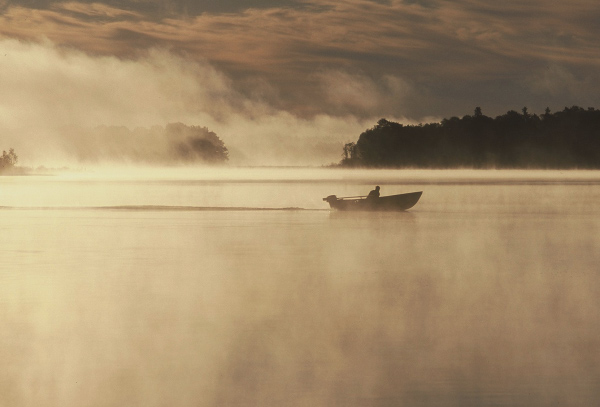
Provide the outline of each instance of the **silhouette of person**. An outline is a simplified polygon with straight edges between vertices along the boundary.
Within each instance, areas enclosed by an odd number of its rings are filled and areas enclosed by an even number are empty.
[[[378,186],[376,186],[374,190],[370,191],[367,197],[367,199],[374,199],[379,198],[380,194],[379,189],[380,191],[380,187]]]

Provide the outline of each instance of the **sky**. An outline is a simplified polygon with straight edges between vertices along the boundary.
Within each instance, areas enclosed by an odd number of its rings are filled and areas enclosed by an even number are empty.
[[[491,117],[527,106],[531,113],[561,110],[566,106],[600,107],[600,8],[595,0],[552,1],[424,0],[256,0],[164,1],[116,0],[92,2],[37,0],[0,1],[0,142],[20,149],[22,159],[37,163],[50,157],[68,159],[70,142],[95,126],[124,126],[132,130],[180,122],[190,126],[205,126],[222,138],[231,152],[232,161],[242,164],[325,164],[339,160],[343,143],[353,141],[380,118],[408,123],[430,122],[471,113],[478,106]]]

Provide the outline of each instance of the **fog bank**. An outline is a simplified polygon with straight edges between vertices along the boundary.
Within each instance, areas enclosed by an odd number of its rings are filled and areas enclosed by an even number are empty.
[[[204,127],[218,136],[229,150],[231,165],[319,165],[340,161],[343,143],[354,140],[360,132],[374,124],[377,118],[366,120],[347,115],[331,116],[323,115],[306,118],[272,107],[263,96],[271,91],[265,83],[243,84],[244,92],[236,90],[242,87],[207,63],[194,61],[165,50],[153,49],[132,59],[90,55],[71,49],[59,47],[50,42],[30,43],[14,40],[0,40],[1,67],[0,82],[4,97],[0,101],[0,142],[3,148],[15,147],[22,165],[68,165],[92,158],[96,161],[109,160],[116,154],[129,161],[141,160],[144,154],[155,154],[165,142],[151,132],[154,127],[175,123]],[[351,83],[353,79],[348,77],[346,103],[351,104],[359,95],[351,90],[363,85]],[[128,134],[140,135],[143,141],[132,138]]]

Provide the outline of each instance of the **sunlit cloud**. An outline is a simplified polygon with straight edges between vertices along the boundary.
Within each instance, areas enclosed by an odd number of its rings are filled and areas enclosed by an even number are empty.
[[[34,38],[44,36],[60,44],[78,45],[85,50],[109,52],[121,55],[135,53],[139,46],[154,46],[158,42],[165,46],[171,46],[211,60],[248,65],[260,71],[278,69],[292,61],[304,66],[308,63],[334,63],[363,64],[368,62],[383,69],[394,69],[394,62],[406,62],[408,66],[422,66],[431,60],[442,62],[440,52],[445,51],[465,55],[533,56],[554,59],[575,58],[597,64],[593,52],[597,47],[595,39],[599,31],[592,15],[599,15],[594,3],[581,0],[564,4],[535,1],[524,3],[513,2],[491,3],[482,1],[430,2],[433,7],[414,2],[376,2],[365,0],[352,0],[341,3],[328,0],[309,0],[301,3],[303,7],[288,7],[272,1],[270,8],[252,8],[234,13],[204,13],[180,18],[176,15],[166,14],[160,20],[150,16],[139,3],[130,3],[127,10],[99,3],[88,4],[75,2],[55,3],[44,9],[32,9],[21,6],[7,7],[2,17],[2,33],[6,36]],[[83,29],[89,34],[78,39],[71,34]],[[475,60],[462,61],[467,66]],[[256,57],[262,57],[263,65]]]

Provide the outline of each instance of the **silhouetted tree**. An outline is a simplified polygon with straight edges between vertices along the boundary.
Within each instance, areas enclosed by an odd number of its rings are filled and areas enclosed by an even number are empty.
[[[0,171],[3,170],[12,168],[17,164],[18,160],[18,156],[15,154],[14,149],[10,148],[8,153],[4,150],[0,159]]]
[[[345,144],[343,150],[343,157],[342,162],[347,166],[352,166],[358,159],[357,148],[356,143],[352,142]]]

